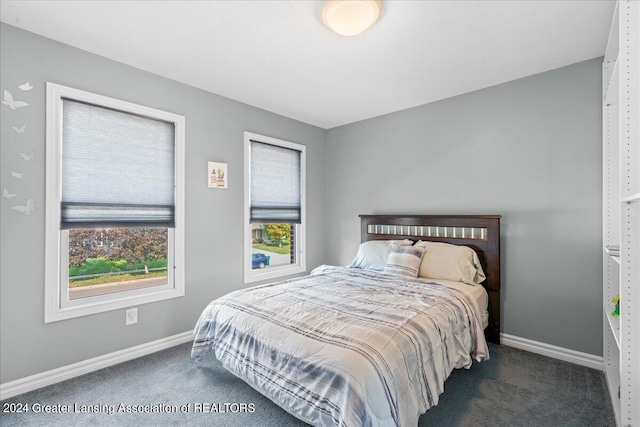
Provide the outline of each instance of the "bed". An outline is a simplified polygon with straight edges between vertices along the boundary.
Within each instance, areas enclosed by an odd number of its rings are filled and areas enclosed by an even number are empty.
[[[489,358],[487,340],[499,344],[500,318],[500,251],[499,216],[361,215],[362,243],[352,264],[348,267],[320,266],[306,276],[236,291],[210,302],[196,323],[192,357],[200,359],[211,353],[230,371],[297,418],[316,426],[416,426],[420,415],[437,403],[446,379],[454,369],[470,367],[474,360],[480,362]],[[458,260],[451,265],[457,276],[436,278],[419,276],[440,275],[441,266],[448,263],[437,256],[447,253],[469,253],[470,268]],[[380,258],[387,262],[381,267]]]

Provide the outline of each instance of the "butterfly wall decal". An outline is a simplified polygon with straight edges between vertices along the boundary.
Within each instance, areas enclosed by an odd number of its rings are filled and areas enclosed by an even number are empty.
[[[19,156],[23,158],[22,159],[28,162],[35,161],[36,159],[36,154],[34,150],[32,150],[28,155],[24,153],[18,153]]]
[[[14,178],[21,179],[23,178],[23,173],[13,172],[11,172],[11,174]]]
[[[21,85],[17,85],[19,86],[17,87],[23,91],[28,91],[34,88],[33,87],[29,82],[27,82]]]
[[[10,199],[16,196],[16,194],[12,193],[11,193],[5,188],[2,193],[2,197],[6,199]]]
[[[20,134],[24,134],[26,131],[26,129],[27,125],[25,124],[21,126],[11,126],[11,127],[16,133]]]
[[[6,90],[4,90],[4,94],[2,102],[3,105],[7,105],[10,109],[14,110],[23,107],[28,106],[29,104],[25,102],[21,101],[14,101],[12,94]]]
[[[33,197],[31,197],[26,201],[26,205],[23,206],[21,205],[12,206],[11,209],[23,213],[24,215],[28,215],[34,211],[36,209]]]

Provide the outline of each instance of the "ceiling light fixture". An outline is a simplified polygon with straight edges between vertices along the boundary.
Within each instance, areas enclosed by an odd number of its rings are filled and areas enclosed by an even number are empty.
[[[326,0],[322,7],[322,19],[324,24],[329,28],[339,34],[345,36],[353,36],[361,33],[373,25],[378,19],[382,10],[382,4],[381,0]]]

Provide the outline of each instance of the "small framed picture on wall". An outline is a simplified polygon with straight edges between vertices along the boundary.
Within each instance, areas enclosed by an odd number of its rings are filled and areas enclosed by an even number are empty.
[[[214,188],[227,189],[228,184],[227,169],[227,164],[225,163],[214,162],[208,161],[208,168],[207,184],[209,188]]]

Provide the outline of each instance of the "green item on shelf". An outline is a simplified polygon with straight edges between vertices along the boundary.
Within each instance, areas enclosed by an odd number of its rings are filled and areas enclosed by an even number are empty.
[[[615,296],[612,301],[615,305],[614,311],[612,312],[611,313],[612,316],[620,316],[620,296],[619,294]]]

